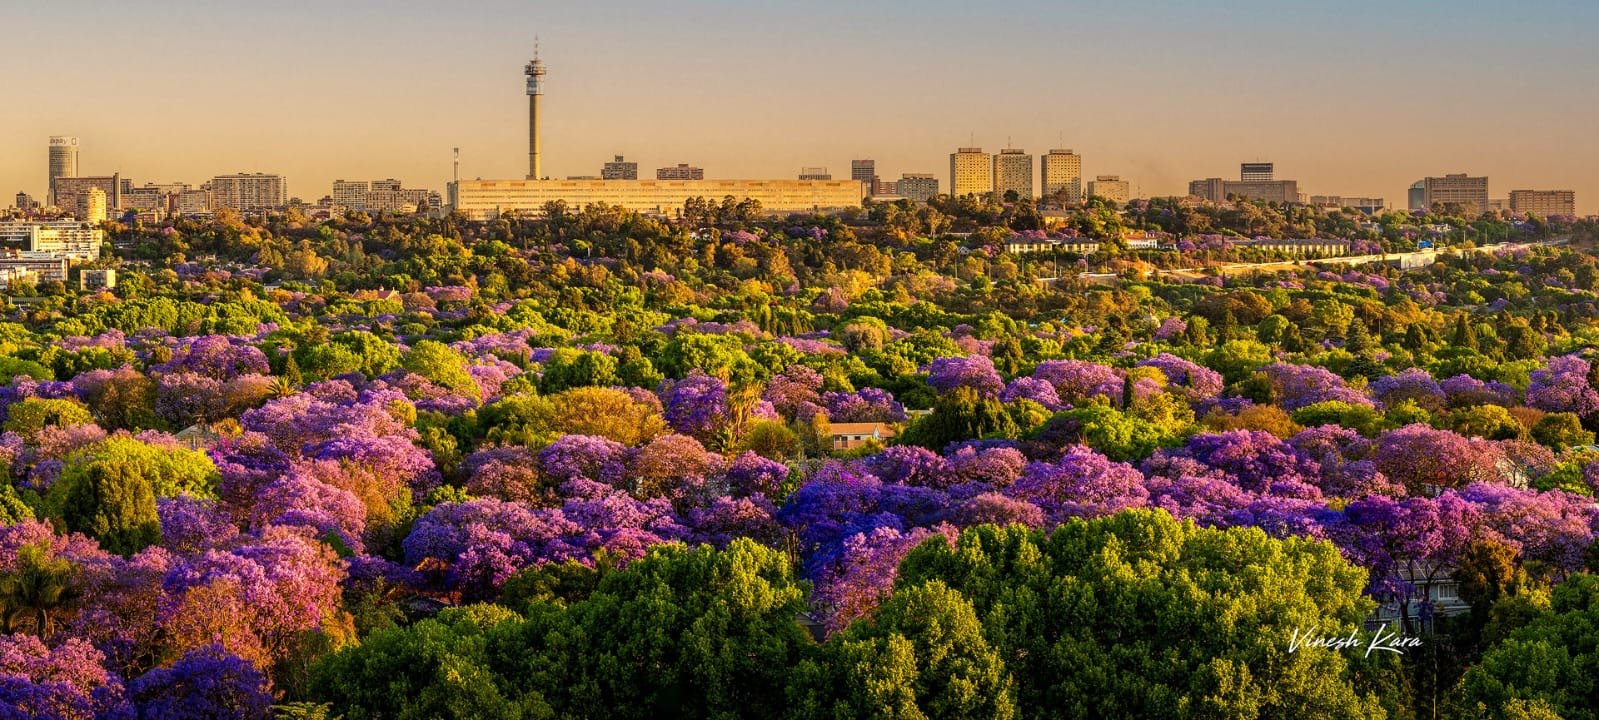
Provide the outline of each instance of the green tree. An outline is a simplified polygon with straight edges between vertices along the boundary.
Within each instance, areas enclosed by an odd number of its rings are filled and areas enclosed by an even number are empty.
[[[481,389],[468,371],[468,359],[461,353],[437,341],[423,340],[415,345],[403,357],[401,365],[406,369],[418,374],[447,389],[474,400],[481,400]]]
[[[1067,718],[1158,717],[1382,717],[1375,698],[1355,690],[1345,657],[1337,650],[1288,646],[1294,631],[1343,636],[1358,628],[1373,606],[1362,594],[1366,572],[1347,563],[1331,544],[1294,538],[1277,540],[1254,528],[1210,529],[1175,520],[1162,511],[1129,511],[1112,517],[1067,523],[1049,534],[1020,527],[981,526],[964,532],[955,547],[931,541],[913,550],[901,564],[895,592],[935,581],[945,582],[971,602],[984,624],[984,633],[1017,677],[1017,699],[1023,714]]]
[[[5,430],[31,437],[46,426],[65,427],[94,423],[94,419],[89,410],[78,401],[66,399],[26,398],[9,406],[6,411]]]
[[[1566,720],[1591,720],[1599,716],[1599,685],[1594,684],[1594,668],[1599,665],[1599,577],[1578,573],[1554,589],[1549,609],[1484,653],[1481,663],[1469,670],[1460,683],[1460,692],[1466,712],[1476,717],[1496,719],[1518,717],[1516,708],[1542,703]]]
[[[67,455],[59,478],[50,488],[44,499],[45,514],[61,518],[67,528],[98,538],[106,549],[128,555],[160,539],[160,527],[155,498],[184,494],[204,498],[215,497],[218,471],[208,456],[196,450],[157,448],[125,435],[117,435]]]
[[[81,593],[76,580],[77,570],[68,560],[54,556],[42,544],[25,545],[16,551],[15,568],[0,573],[0,615],[4,620],[5,631],[9,633],[22,632],[25,628],[42,638],[48,638],[55,633],[55,613],[76,601]]]
[[[789,718],[937,718],[1006,719],[1016,717],[1015,683],[998,651],[983,637],[983,627],[972,605],[942,582],[935,580],[900,590],[884,603],[873,620],[862,620],[828,643],[824,657],[802,663],[794,674]]]

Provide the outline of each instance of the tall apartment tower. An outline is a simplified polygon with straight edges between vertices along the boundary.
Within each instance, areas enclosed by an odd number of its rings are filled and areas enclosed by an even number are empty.
[[[970,195],[985,195],[993,191],[994,187],[992,171],[993,167],[990,157],[979,147],[960,148],[950,156],[951,195],[955,197]]]
[[[1062,194],[1066,205],[1080,205],[1083,199],[1082,158],[1070,149],[1051,149],[1041,160],[1041,195],[1046,198]]]
[[[368,196],[371,186],[367,181],[347,181],[340,179],[333,182],[331,196],[334,204],[352,210],[360,211],[366,209]]]
[[[993,157],[993,167],[994,193],[1002,198],[1014,192],[1019,201],[1030,201],[1035,197],[1033,191],[1033,156],[1021,149],[1006,148]]]
[[[47,204],[54,205],[56,201],[55,186],[57,177],[73,177],[77,176],[79,141],[78,137],[62,136],[53,136],[49,139]]]
[[[540,59],[536,44],[534,58],[524,67],[524,73],[527,77],[526,92],[529,98],[529,129],[530,133],[529,160],[529,173],[526,179],[533,180],[541,178],[541,159],[539,114],[540,102],[543,93],[542,80],[546,70]]]
[[[1274,178],[1274,163],[1266,162],[1240,163],[1240,181],[1245,182],[1272,182]]]
[[[76,206],[77,217],[83,222],[96,224],[104,222],[108,219],[107,196],[103,190],[94,186],[78,196]]]

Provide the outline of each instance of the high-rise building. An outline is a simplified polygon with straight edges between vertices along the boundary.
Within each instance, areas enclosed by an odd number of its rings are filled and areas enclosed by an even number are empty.
[[[350,210],[361,211],[366,209],[368,195],[371,189],[371,184],[366,181],[347,181],[340,179],[333,182],[331,197],[333,204]]]
[[[963,197],[969,195],[986,195],[994,190],[993,173],[993,165],[990,157],[981,148],[965,147],[950,155],[951,194],[956,197]]]
[[[1511,210],[1522,213],[1537,215],[1541,217],[1560,216],[1576,216],[1575,192],[1571,190],[1512,190],[1509,198]]]
[[[1021,149],[1007,148],[993,156],[994,193],[1004,199],[1013,191],[1018,201],[1030,201],[1035,197],[1033,193],[1033,156]]]
[[[539,179],[543,177],[541,173],[539,112],[540,102],[543,93],[542,80],[546,70],[539,57],[537,46],[535,48],[534,58],[523,68],[526,79],[526,93],[529,98],[529,172],[526,179]]]
[[[623,155],[615,155],[613,161],[603,164],[601,178],[607,180],[638,180],[638,163],[625,161]]]
[[[1268,181],[1226,181],[1223,185],[1223,201],[1228,197],[1235,196],[1246,201],[1258,201],[1281,204],[1297,203],[1301,201],[1298,191],[1297,181],[1289,180],[1272,180]]]
[[[176,195],[176,212],[180,214],[195,214],[209,212],[212,208],[212,194],[207,188],[184,190]]]
[[[704,169],[681,163],[673,167],[664,167],[656,170],[656,180],[704,180]]]
[[[1120,204],[1126,204],[1131,198],[1130,182],[1122,180],[1118,175],[1099,175],[1095,180],[1088,183],[1088,193],[1090,197],[1097,197]]]
[[[210,195],[210,205],[211,209],[228,208],[243,211],[261,211],[285,206],[288,201],[285,179],[280,175],[257,173],[242,173],[214,177],[207,185]]]
[[[1080,205],[1083,199],[1082,158],[1070,149],[1051,149],[1041,160],[1041,193],[1044,198],[1053,198],[1057,197],[1067,205]]]
[[[873,194],[880,194],[875,191],[878,178],[875,169],[875,159],[856,159],[851,161],[851,179],[861,182]]]
[[[122,204],[121,195],[123,184],[120,174],[114,174],[110,176],[81,176],[61,177],[55,178],[53,190],[55,206],[64,211],[75,211],[78,207],[80,197],[92,188],[97,188],[105,194],[108,210],[119,210]]]
[[[800,180],[832,180],[831,175],[825,167],[803,167],[800,172],[798,178]]]
[[[1421,210],[1426,208],[1425,192],[1425,181],[1417,181],[1409,187],[1407,194],[1408,208],[1411,210]]]
[[[899,195],[913,201],[920,202],[925,202],[939,194],[939,181],[932,173],[905,173],[896,184],[896,190]]]
[[[15,206],[17,210],[28,211],[35,209],[36,202],[28,193],[19,191],[15,197]]]
[[[91,187],[85,192],[79,195],[76,204],[76,214],[80,221],[92,224],[103,223],[107,218],[107,198],[104,191],[96,187]]]
[[[61,207],[55,194],[57,178],[68,178],[77,176],[79,141],[77,137],[63,136],[52,136],[49,140],[48,186],[47,203]]]
[[[1464,207],[1469,206],[1479,212],[1489,209],[1488,177],[1473,177],[1466,174],[1449,174],[1442,177],[1427,177],[1420,181],[1422,188],[1421,209],[1428,209],[1441,204],[1454,204]]]
[[[1274,163],[1266,162],[1240,163],[1240,180],[1244,182],[1271,182],[1274,178]]]

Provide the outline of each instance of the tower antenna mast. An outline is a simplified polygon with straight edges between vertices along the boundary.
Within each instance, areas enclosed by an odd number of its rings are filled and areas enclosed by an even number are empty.
[[[539,109],[543,92],[542,79],[546,72],[539,53],[539,40],[535,35],[535,50],[533,58],[523,69],[527,79],[526,93],[529,97],[529,172],[526,179],[533,180],[541,179],[541,153]]]

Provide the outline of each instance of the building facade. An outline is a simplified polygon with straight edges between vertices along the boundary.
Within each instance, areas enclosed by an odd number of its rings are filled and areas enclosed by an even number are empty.
[[[1547,191],[1531,190],[1512,190],[1509,199],[1511,209],[1516,212],[1537,215],[1541,217],[1560,216],[1576,216],[1575,193],[1571,190],[1551,190]]]
[[[805,167],[801,169],[798,178],[800,180],[814,180],[818,181],[825,180],[831,180],[832,177],[826,167]]]
[[[730,197],[737,199],[750,198],[760,202],[765,212],[781,213],[837,210],[861,206],[865,191],[861,183],[853,180],[811,181],[787,180],[642,180],[635,181],[570,180],[465,180],[457,182],[458,211],[471,220],[491,219],[501,214],[540,214],[547,202],[560,200],[575,208],[602,203],[646,214],[671,217],[680,212],[688,199],[698,197],[714,200]]]
[[[939,194],[939,180],[932,173],[905,173],[896,184],[896,190],[897,194],[910,200],[918,202],[926,202],[935,196]]]
[[[1225,181],[1223,200],[1228,197],[1235,196],[1247,201],[1260,201],[1281,204],[1288,204],[1300,202],[1297,182],[1292,180],[1274,181]]]
[[[1422,186],[1421,209],[1429,209],[1436,205],[1445,204],[1455,204],[1474,207],[1479,211],[1487,210],[1489,203],[1488,177],[1473,177],[1466,174],[1449,174],[1442,177],[1428,177],[1419,182]]]
[[[626,161],[622,155],[615,155],[613,161],[603,164],[601,178],[607,180],[638,180],[638,163]]]
[[[704,169],[681,163],[673,167],[664,167],[656,170],[656,180],[704,180]]]
[[[123,183],[119,173],[110,176],[66,177],[56,178],[53,191],[55,206],[66,211],[74,211],[78,208],[81,196],[88,193],[92,189],[98,189],[105,194],[108,210],[116,210],[121,208],[121,194]]]
[[[86,192],[79,195],[76,204],[76,214],[79,220],[87,223],[96,224],[105,222],[108,217],[106,193],[98,188],[89,188]]]
[[[1226,181],[1220,177],[1190,181],[1188,188],[1188,194],[1215,203],[1225,202],[1227,196],[1226,189]]]
[[[285,179],[281,176],[274,174],[249,173],[216,176],[206,185],[210,193],[210,205],[212,209],[227,208],[243,211],[262,211],[286,206],[288,201]]]
[[[951,194],[956,197],[971,195],[983,196],[993,191],[993,166],[990,157],[980,148],[969,147],[960,149],[950,155]]]
[[[1266,162],[1240,163],[1240,180],[1244,182],[1270,182],[1274,180],[1274,163]]]
[[[0,221],[0,242],[10,246],[19,246],[28,253],[43,257],[57,257],[75,261],[92,260],[99,257],[105,234],[101,229],[80,221]]]
[[[1041,160],[1041,195],[1046,198],[1059,197],[1066,206],[1081,205],[1083,198],[1082,158],[1070,149],[1051,149]]]
[[[1095,180],[1088,183],[1088,195],[1121,204],[1127,203],[1131,198],[1131,190],[1130,183],[1115,175],[1097,175]]]
[[[1014,192],[1019,201],[1030,201],[1035,197],[1033,190],[1033,156],[1021,149],[1007,148],[993,156],[993,177],[995,194],[1003,198]]]
[[[1374,214],[1382,212],[1388,208],[1384,198],[1342,196],[1314,195],[1309,198],[1309,204],[1321,207],[1339,209],[1347,208],[1356,210],[1366,214]]]
[[[331,194],[332,204],[351,210],[361,211],[367,208],[367,198],[371,188],[367,181],[346,181],[341,179],[334,181]]]
[[[55,190],[58,179],[77,177],[79,138],[69,136],[53,136],[49,138],[48,153],[48,186],[47,203],[60,207],[56,198]]]

